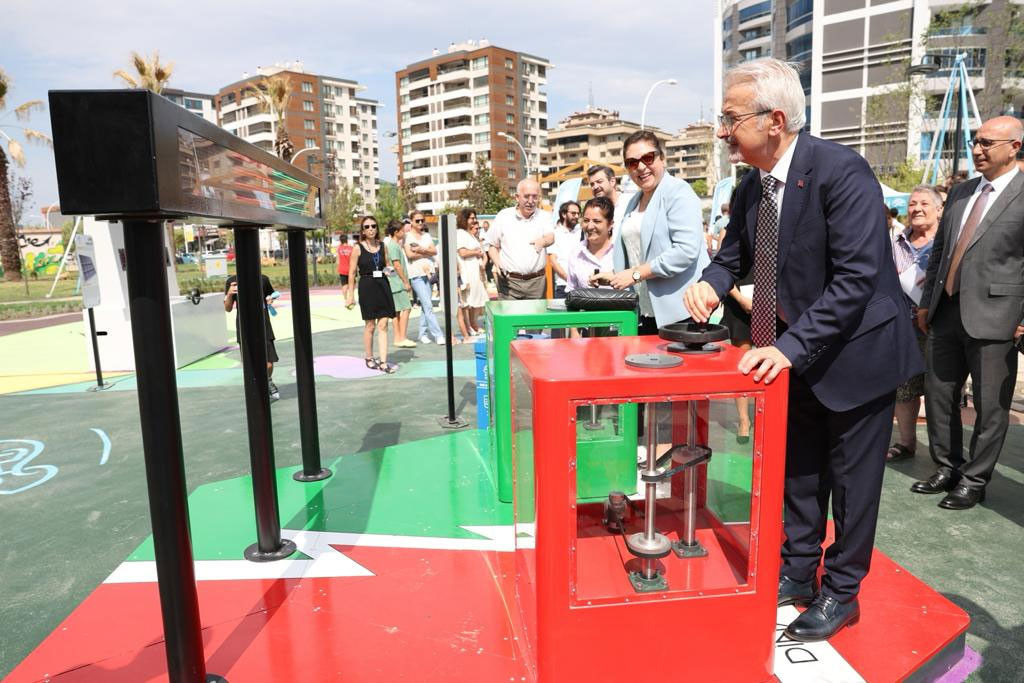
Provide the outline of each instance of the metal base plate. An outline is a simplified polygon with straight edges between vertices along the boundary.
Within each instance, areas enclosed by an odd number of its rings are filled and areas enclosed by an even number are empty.
[[[251,545],[245,549],[244,553],[245,559],[255,562],[265,562],[274,561],[286,558],[298,551],[294,541],[283,538],[280,547],[274,551],[265,553],[260,551],[258,547],[258,543]]]
[[[625,362],[627,366],[645,369],[663,369],[672,368],[681,365],[683,360],[677,356],[671,356],[666,354],[650,353],[645,353],[641,354],[630,354],[625,357]]]
[[[308,475],[307,475],[301,470],[293,474],[293,479],[302,482],[313,482],[322,480],[332,476],[332,471],[327,468],[321,468],[318,472]]]
[[[689,346],[682,343],[675,342],[667,345],[666,349],[671,352],[686,354],[707,354],[722,352],[722,347],[716,344],[708,343],[698,347]]]
[[[639,593],[662,591],[668,589],[668,583],[661,572],[657,572],[653,578],[649,579],[645,578],[642,572],[636,571],[629,571],[628,576],[629,580],[635,591]]]
[[[114,387],[112,383],[105,382],[101,385],[95,385],[89,388],[87,391],[92,392],[103,391],[112,387]]]
[[[671,541],[665,536],[659,533],[655,533],[653,540],[646,540],[642,532],[638,532],[626,537],[626,543],[627,547],[632,554],[638,557],[647,558],[659,558],[667,556],[671,552],[672,546]]]
[[[443,429],[459,429],[467,427],[469,423],[464,419],[457,417],[454,421],[450,421],[447,416],[442,416],[438,418],[438,422]]]
[[[677,557],[681,559],[688,559],[708,556],[708,550],[698,542],[691,546],[687,545],[681,541],[672,542],[672,550]]]

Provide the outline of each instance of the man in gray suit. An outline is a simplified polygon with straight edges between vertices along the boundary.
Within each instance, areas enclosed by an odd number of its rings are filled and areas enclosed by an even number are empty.
[[[947,493],[938,506],[954,510],[968,509],[981,502],[1001,450],[1008,427],[1008,413],[1016,379],[1017,353],[1014,343],[1024,332],[1024,176],[1014,163],[1024,132],[1020,119],[1002,115],[982,124],[971,143],[975,166],[982,176],[955,186],[949,193],[931,255],[916,321],[927,337],[926,411],[931,455],[939,468],[929,479],[916,482],[910,490],[924,494]],[[972,378],[976,419],[968,453],[964,453],[960,412],[960,394],[968,373]]]

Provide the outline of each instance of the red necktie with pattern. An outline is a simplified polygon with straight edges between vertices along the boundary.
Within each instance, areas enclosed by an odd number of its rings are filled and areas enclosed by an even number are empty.
[[[762,179],[762,195],[757,217],[754,262],[754,287],[751,320],[751,339],[756,347],[765,347],[773,345],[776,339],[776,273],[778,242],[778,210],[776,190],[777,179],[769,175]]]

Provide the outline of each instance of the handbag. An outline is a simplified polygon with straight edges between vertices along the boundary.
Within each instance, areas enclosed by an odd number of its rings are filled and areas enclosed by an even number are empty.
[[[638,294],[632,289],[619,290],[607,288],[580,288],[567,292],[565,301],[567,310],[580,311],[597,311],[634,310],[638,308],[639,302]]]

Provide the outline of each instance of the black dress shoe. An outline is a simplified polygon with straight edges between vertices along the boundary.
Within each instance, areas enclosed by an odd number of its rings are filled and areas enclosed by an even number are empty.
[[[784,575],[780,575],[778,591],[778,607],[794,604],[805,605],[811,602],[817,592],[817,578],[815,577],[809,581],[803,582],[796,581]]]
[[[968,509],[985,500],[985,488],[971,488],[964,484],[960,484],[947,494],[939,504],[940,508],[952,510],[963,510]]]
[[[829,639],[845,626],[853,626],[859,619],[860,613],[858,600],[854,599],[847,603],[841,603],[833,597],[818,593],[809,607],[787,627],[784,633],[790,639],[802,642],[813,642]]]
[[[950,491],[954,487],[955,482],[952,476],[937,472],[926,480],[917,481],[911,487],[912,492],[924,494],[936,494]]]

